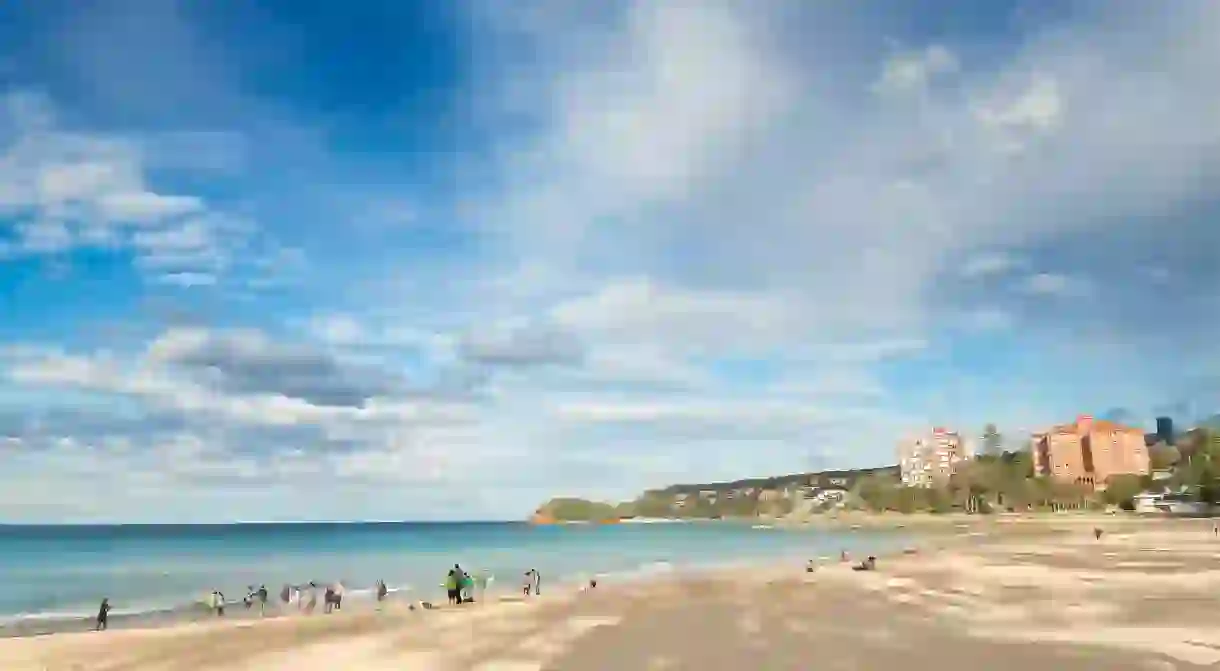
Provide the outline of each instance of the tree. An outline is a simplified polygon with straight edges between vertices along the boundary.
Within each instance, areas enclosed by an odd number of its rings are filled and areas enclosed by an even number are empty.
[[[1137,475],[1115,475],[1110,477],[1104,495],[1104,500],[1109,504],[1118,506],[1126,510],[1134,510],[1133,498],[1145,489],[1141,477]]]
[[[1158,443],[1149,448],[1150,466],[1153,470],[1162,470],[1170,468],[1177,464],[1181,458],[1181,453],[1177,447],[1163,443]]]
[[[988,423],[984,429],[982,438],[984,454],[994,457],[999,456],[1002,450],[1002,437],[994,423]]]

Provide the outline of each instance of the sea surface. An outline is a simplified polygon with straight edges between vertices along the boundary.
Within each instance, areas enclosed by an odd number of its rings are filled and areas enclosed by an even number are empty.
[[[210,525],[0,526],[0,625],[93,616],[101,598],[109,597],[118,616],[193,609],[213,590],[220,589],[230,601],[244,598],[247,586],[265,584],[273,596],[286,584],[344,582],[350,598],[370,595],[373,582],[383,578],[398,597],[444,601],[441,586],[447,569],[457,562],[468,570],[485,570],[493,574],[492,591],[517,590],[526,569],[537,568],[543,576],[543,590],[600,576],[603,581],[635,578],[656,573],[756,562],[799,562],[845,549],[853,553],[878,552],[895,547],[904,540],[892,533],[765,529],[732,522],[535,526],[520,523],[327,523]]]

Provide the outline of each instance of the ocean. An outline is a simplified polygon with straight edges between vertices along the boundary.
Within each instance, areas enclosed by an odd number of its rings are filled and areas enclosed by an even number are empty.
[[[733,522],[534,526],[522,523],[277,523],[225,525],[180,525],[0,526],[0,625],[92,617],[102,597],[109,597],[117,615],[168,612],[195,607],[210,591],[220,589],[231,601],[245,597],[247,585],[265,585],[274,596],[284,584],[344,582],[350,598],[370,595],[375,580],[384,579],[391,589],[412,599],[444,601],[441,585],[448,568],[457,563],[467,570],[487,570],[494,576],[491,591],[517,590],[526,569],[537,568],[543,577],[543,589],[599,576],[603,581],[634,578],[657,572],[706,568],[746,562],[799,562],[845,549],[855,554],[884,551],[902,542],[894,533],[803,531],[757,528]]]

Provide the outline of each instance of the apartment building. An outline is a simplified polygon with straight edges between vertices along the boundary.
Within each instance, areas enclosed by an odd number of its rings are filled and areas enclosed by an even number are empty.
[[[905,487],[929,487],[945,481],[956,472],[959,464],[968,457],[962,438],[956,431],[951,431],[942,427],[936,427],[930,433],[905,440],[900,444],[898,455],[901,481]]]
[[[1103,420],[1096,420],[1087,415],[1081,415],[1073,423],[1056,426],[1046,431],[1034,434],[1031,447],[1036,474],[1093,488],[1103,487],[1110,476],[1117,475],[1144,475],[1150,472],[1149,454],[1143,430]]]

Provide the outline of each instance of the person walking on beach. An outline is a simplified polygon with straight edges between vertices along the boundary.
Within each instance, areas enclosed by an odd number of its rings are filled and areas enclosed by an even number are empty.
[[[216,615],[219,617],[223,617],[225,613],[225,598],[222,591],[221,593],[219,590],[215,592],[215,601]]]
[[[269,597],[268,591],[265,585],[260,585],[260,586],[256,593],[259,604],[260,617],[265,615],[265,611]]]
[[[540,596],[540,589],[541,579],[540,574],[537,569],[531,569],[533,574],[534,591],[535,596]]]
[[[388,589],[384,580],[378,579],[376,586],[376,599],[379,604],[384,601],[388,593]]]
[[[103,598],[99,607],[99,610],[96,618],[95,631],[102,631],[108,629],[108,614],[112,608],[107,598]]]

